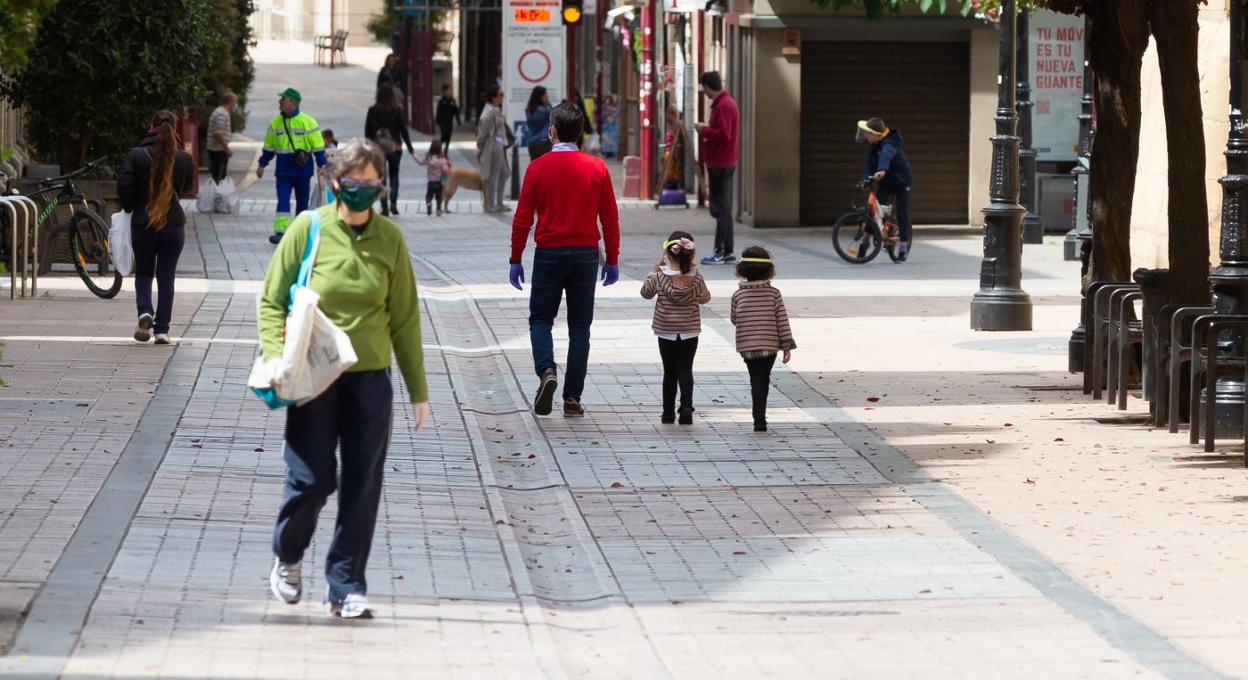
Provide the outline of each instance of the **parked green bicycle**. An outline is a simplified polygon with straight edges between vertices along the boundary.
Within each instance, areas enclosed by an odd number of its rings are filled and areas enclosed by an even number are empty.
[[[75,185],[74,180],[102,166],[106,158],[99,158],[68,174],[40,181],[37,188],[26,195],[42,206],[38,215],[38,223],[41,230],[58,227],[68,221],[66,228],[70,237],[71,258],[76,271],[91,292],[99,297],[107,299],[115,297],[121,289],[123,278],[116,270],[109,249],[109,223],[100,215],[105,211],[102,202],[86,198]],[[63,206],[68,208],[68,218],[60,218],[57,208]]]

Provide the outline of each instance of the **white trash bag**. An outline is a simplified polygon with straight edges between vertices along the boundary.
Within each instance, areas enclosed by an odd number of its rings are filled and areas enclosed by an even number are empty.
[[[216,186],[216,195],[214,203],[214,208],[215,212],[229,214],[238,212],[238,207],[241,196],[232,179],[226,177]]]
[[[109,235],[109,252],[117,272],[123,276],[131,275],[134,260],[131,230],[132,212],[119,211],[112,214]]]
[[[196,201],[196,208],[199,213],[208,213],[213,212],[218,188],[217,182],[210,179],[201,184]]]

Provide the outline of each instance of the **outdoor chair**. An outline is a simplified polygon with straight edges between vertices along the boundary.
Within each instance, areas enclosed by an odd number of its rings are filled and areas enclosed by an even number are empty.
[[[314,64],[319,65],[327,65],[333,68],[335,64],[335,55],[339,55],[338,64],[345,65],[345,48],[349,33],[343,29],[328,35],[319,35],[314,37]]]
[[[1190,410],[1189,443],[1194,444],[1199,442],[1203,419],[1206,430],[1205,451],[1213,451],[1217,404],[1216,383],[1220,367],[1231,367],[1242,368],[1246,362],[1244,357],[1223,356],[1218,350],[1218,335],[1220,331],[1233,328],[1248,332],[1248,315],[1205,314],[1196,319],[1192,327],[1191,375],[1189,386]],[[1202,385],[1206,388],[1205,403],[1200,402],[1200,392]]]
[[[1181,383],[1182,367],[1191,360],[1190,332],[1194,318],[1214,312],[1214,305],[1192,305],[1172,304],[1163,307],[1158,316],[1158,365],[1154,414],[1154,422],[1158,428],[1164,426],[1172,433],[1177,433],[1182,418],[1181,405]]]

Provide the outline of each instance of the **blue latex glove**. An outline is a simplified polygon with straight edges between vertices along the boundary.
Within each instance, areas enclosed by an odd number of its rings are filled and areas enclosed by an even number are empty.
[[[509,277],[511,285],[518,290],[522,290],[522,284],[525,280],[524,273],[524,269],[522,264],[510,264]]]
[[[618,265],[605,264],[603,267],[601,279],[603,286],[610,286],[616,283],[619,278],[619,269]]]

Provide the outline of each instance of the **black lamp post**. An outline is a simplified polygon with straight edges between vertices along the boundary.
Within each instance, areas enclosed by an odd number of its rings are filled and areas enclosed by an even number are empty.
[[[1244,213],[1248,208],[1248,122],[1243,113],[1242,69],[1244,54],[1243,0],[1232,0],[1230,7],[1230,98],[1229,134],[1226,152],[1227,174],[1219,180],[1223,190],[1222,215],[1219,252],[1220,264],[1210,275],[1214,293],[1214,304],[1218,314],[1248,314],[1248,228]],[[1218,408],[1216,415],[1216,433],[1220,436],[1237,436],[1241,432],[1245,386],[1241,379],[1229,377],[1217,380]],[[1228,331],[1222,340],[1230,340],[1232,355],[1243,356],[1245,338],[1240,331]],[[1205,395],[1207,405],[1215,395]]]
[[[1020,172],[1020,202],[1027,210],[1023,222],[1023,241],[1028,244],[1043,244],[1043,227],[1040,216],[1036,212],[1036,174],[1037,152],[1033,149],[1032,118],[1032,107],[1030,81],[1030,49],[1029,10],[1023,9],[1018,11],[1017,30],[1017,80],[1016,87],[1017,99],[1016,108],[1018,115],[1018,134],[1021,139],[1019,154]]]
[[[1032,330],[1032,306],[1030,298],[1021,288],[1021,263],[1023,219],[1026,209],[1019,204],[1019,138],[1017,132],[1016,92],[1016,51],[1017,9],[1015,0],[1004,0],[1001,5],[998,92],[998,106],[996,112],[996,134],[992,137],[993,157],[990,184],[990,203],[985,209],[984,257],[981,264],[980,289],[973,297],[970,314],[971,328],[977,330],[1000,331]]]
[[[1090,239],[1090,228],[1088,219],[1091,146],[1093,131],[1093,76],[1090,64],[1090,42],[1088,38],[1091,20],[1085,15],[1084,26],[1084,54],[1083,93],[1081,101],[1081,110],[1079,117],[1078,159],[1072,172],[1075,184],[1075,197],[1072,218],[1072,228],[1066,235],[1064,245],[1064,259],[1070,261],[1080,259],[1079,244],[1082,234],[1087,233]]]
[[[1064,260],[1081,260],[1080,286],[1081,294],[1081,308],[1079,325],[1073,330],[1068,346],[1068,370],[1075,374],[1084,370],[1084,345],[1086,337],[1086,319],[1089,313],[1085,284],[1089,268],[1092,245],[1092,231],[1089,217],[1090,207],[1090,169],[1093,132],[1093,75],[1090,63],[1090,46],[1089,35],[1091,21],[1085,14],[1084,27],[1084,57],[1083,92],[1079,117],[1078,160],[1072,172],[1075,185],[1075,197],[1072,213],[1072,228],[1066,235],[1064,243]]]

